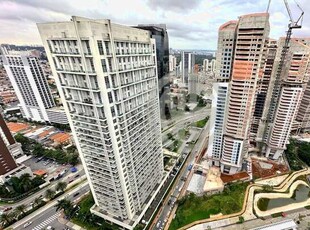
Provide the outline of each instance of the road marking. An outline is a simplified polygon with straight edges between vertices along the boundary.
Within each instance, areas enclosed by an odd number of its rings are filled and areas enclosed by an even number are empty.
[[[34,230],[40,230],[44,228],[49,224],[53,222],[53,221],[57,219],[60,214],[60,211],[56,213],[44,221],[40,224],[33,228],[31,229]]]

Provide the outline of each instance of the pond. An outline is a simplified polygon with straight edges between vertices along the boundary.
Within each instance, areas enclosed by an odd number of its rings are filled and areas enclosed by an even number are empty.
[[[288,205],[294,203],[299,203],[305,201],[309,198],[309,194],[310,190],[309,187],[308,187],[304,185],[298,185],[291,198],[277,198],[273,199],[263,198],[259,199],[258,204],[258,208],[262,211],[270,210],[271,209],[280,207]]]

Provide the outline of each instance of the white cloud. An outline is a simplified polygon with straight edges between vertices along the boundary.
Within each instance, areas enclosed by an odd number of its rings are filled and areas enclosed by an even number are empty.
[[[223,0],[211,1],[195,0],[191,1],[185,0],[81,0],[68,1],[60,0],[18,0],[14,1],[4,0],[0,0],[0,43],[35,44],[41,43],[39,35],[36,26],[36,22],[60,21],[69,20],[71,15],[75,15],[93,18],[110,18],[113,22],[128,25],[133,25],[151,23],[166,23],[168,30],[170,42],[170,47],[179,48],[216,49],[217,37],[217,31],[219,26],[229,20],[237,19],[241,15],[256,12],[261,12],[266,10],[268,0]],[[286,35],[285,34],[289,20],[284,4],[282,0],[273,0],[270,7],[270,16],[271,30],[270,37],[275,38]],[[310,14],[310,7],[307,0],[299,0],[300,5],[304,8],[305,16],[303,29],[294,32],[294,35],[303,36],[310,36]],[[288,0],[292,9],[292,13],[295,19],[299,14],[298,9],[293,0]]]

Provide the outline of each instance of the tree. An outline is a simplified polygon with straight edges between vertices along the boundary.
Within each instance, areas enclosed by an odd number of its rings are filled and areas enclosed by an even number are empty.
[[[167,103],[165,103],[165,116],[167,120],[171,119],[171,116],[169,108]]]
[[[18,217],[19,216],[22,215],[20,214],[25,215],[26,207],[26,205],[22,204],[18,206],[17,206],[14,211]]]
[[[239,216],[239,221],[236,223],[241,223],[239,224],[244,223],[244,217],[243,216]]]
[[[58,182],[56,186],[56,190],[59,191],[63,192],[66,188],[67,187],[67,183],[65,182],[59,181],[61,182]]]
[[[191,110],[190,109],[188,105],[185,105],[184,110],[185,111],[187,112]]]
[[[63,200],[58,200],[58,201],[55,207],[56,207],[56,211],[63,210],[65,215],[70,218],[75,212],[76,210],[74,207],[73,202],[70,202],[72,201],[65,199],[61,199]]]
[[[20,143],[21,143],[22,147],[23,150],[26,151],[27,151],[28,148],[30,144],[30,140],[22,134],[18,133],[15,136],[15,140]]]
[[[20,194],[24,193],[24,189],[23,185],[18,177],[11,177],[10,180],[10,184],[12,185],[13,189],[16,193]]]
[[[50,200],[54,198],[55,194],[55,191],[51,189],[47,189],[45,193],[45,197]]]
[[[167,133],[168,140],[169,139],[173,139],[173,137],[172,133]]]
[[[20,182],[22,185],[24,189],[24,191],[28,191],[33,188],[32,179],[31,181],[31,176],[27,173],[25,174],[24,174],[19,177],[20,181]]]
[[[14,218],[13,213],[9,212],[11,213],[3,213],[0,217],[0,221],[2,226],[4,226],[10,224]]]
[[[270,185],[263,185],[263,187],[262,187],[264,192],[269,192],[273,191],[273,187]]]
[[[33,148],[32,154],[36,156],[40,156],[44,155],[45,151],[44,147],[39,143],[36,143]]]
[[[33,208],[38,206],[41,205],[42,202],[42,198],[40,197],[39,197],[35,198],[35,200],[33,202],[33,206],[32,204]]]
[[[79,158],[77,153],[72,153],[68,155],[67,158],[68,159],[67,162],[72,165],[74,166],[79,163]]]
[[[39,186],[45,182],[45,181],[42,177],[38,176],[37,176],[33,178],[32,181],[32,185],[34,188]]]

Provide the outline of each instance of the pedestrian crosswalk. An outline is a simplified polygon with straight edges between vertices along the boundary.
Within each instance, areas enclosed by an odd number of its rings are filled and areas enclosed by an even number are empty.
[[[45,228],[46,227],[60,216],[60,212],[57,212],[57,213],[51,216],[47,219],[35,227],[31,229],[33,230],[40,230]]]

